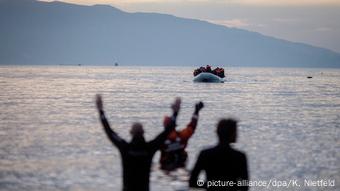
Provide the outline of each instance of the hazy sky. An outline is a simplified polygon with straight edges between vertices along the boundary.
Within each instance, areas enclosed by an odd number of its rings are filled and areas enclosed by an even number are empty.
[[[61,1],[87,5],[98,4],[108,4],[129,12],[150,12],[165,13],[181,17],[205,20],[214,23],[259,32],[263,34],[271,36],[296,42],[302,42],[317,46],[324,47],[336,51],[340,53],[340,0],[61,0]]]

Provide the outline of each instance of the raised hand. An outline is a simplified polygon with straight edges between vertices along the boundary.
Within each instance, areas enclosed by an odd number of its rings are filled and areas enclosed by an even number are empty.
[[[96,97],[96,106],[99,111],[102,111],[103,109],[103,103],[102,98],[100,94],[97,94]]]
[[[196,103],[195,106],[195,110],[199,111],[204,107],[204,103],[200,101],[201,102]]]
[[[203,102],[199,102],[195,104],[195,110],[194,114],[197,115],[199,114],[199,112],[204,106]]]
[[[174,113],[178,113],[180,109],[181,102],[181,98],[177,97],[174,102],[171,106],[172,109]]]

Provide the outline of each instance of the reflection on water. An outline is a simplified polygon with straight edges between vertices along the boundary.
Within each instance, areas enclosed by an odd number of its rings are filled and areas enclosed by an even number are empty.
[[[121,190],[121,161],[117,149],[113,148],[103,132],[94,105],[94,94],[99,93],[103,94],[107,115],[112,125],[123,137],[130,139],[128,131],[132,122],[139,121],[144,124],[148,140],[162,130],[162,117],[170,112],[169,105],[177,95],[183,98],[183,108],[179,117],[179,128],[184,127],[191,117],[194,102],[201,100],[205,101],[206,105],[201,114],[197,131],[189,143],[189,169],[193,166],[194,160],[201,149],[216,142],[215,125],[219,118],[229,116],[237,117],[240,121],[239,142],[234,146],[248,153],[251,180],[267,180],[272,179],[283,180],[326,179],[335,180],[336,186],[326,190],[338,190],[340,178],[340,144],[339,140],[340,112],[340,70],[312,69],[231,68],[226,70],[227,80],[225,84],[201,84],[192,82],[192,68],[118,67],[76,67],[58,66],[44,67],[40,66],[28,67],[0,67],[0,190]],[[156,168],[158,157],[156,154],[151,181],[151,187],[153,191],[163,190],[168,191],[174,190],[178,182],[173,182],[171,177],[165,175]],[[301,187],[295,190],[320,190],[320,187]],[[262,188],[251,188],[251,190],[266,190]],[[271,188],[270,190],[288,190]],[[308,80],[306,76],[314,76]]]

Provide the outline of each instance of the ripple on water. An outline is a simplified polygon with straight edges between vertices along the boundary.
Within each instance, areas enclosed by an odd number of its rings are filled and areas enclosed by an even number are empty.
[[[229,116],[237,117],[240,121],[239,142],[234,146],[247,153],[250,173],[252,180],[325,179],[336,180],[337,186],[326,189],[329,191],[338,190],[340,178],[339,172],[340,148],[339,136],[340,118],[340,70],[314,69],[246,68],[228,68],[226,83],[220,84],[206,84],[192,83],[192,68],[156,67],[91,67],[43,66],[7,67],[1,66],[0,74],[0,190],[121,190],[121,163],[118,151],[107,141],[100,124],[94,105],[94,94],[99,93],[103,94],[106,113],[112,125],[122,137],[129,139],[129,128],[132,122],[139,121],[145,126],[147,140],[151,139],[162,130],[162,117],[170,112],[169,105],[176,95],[183,98],[183,104],[178,123],[180,129],[186,125],[192,114],[194,101],[203,100],[207,104],[201,114],[197,130],[188,147],[189,155],[188,169],[192,167],[200,150],[216,142],[214,126],[219,118]],[[165,175],[158,170],[157,161],[159,156],[157,153],[151,179],[151,189],[168,191],[182,188],[187,176],[181,176],[184,181],[174,181],[173,177]],[[316,187],[300,187],[299,191],[320,190]],[[306,79],[307,75],[312,75],[314,79]],[[250,190],[262,190],[255,187]]]

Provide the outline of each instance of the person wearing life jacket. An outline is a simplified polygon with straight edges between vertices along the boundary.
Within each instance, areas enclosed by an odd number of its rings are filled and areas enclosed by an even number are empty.
[[[201,72],[200,68],[198,68],[194,70],[193,75],[196,76],[201,73]]]
[[[202,72],[206,72],[206,68],[202,66],[200,68],[201,73]]]
[[[213,71],[213,75],[214,74],[222,78],[226,77],[225,76],[224,73],[224,69],[222,68],[217,67],[217,69],[216,67]]]
[[[222,68],[220,68],[220,77],[223,78],[225,77],[224,69]]]
[[[195,105],[195,110],[192,117],[190,122],[187,126],[187,127],[181,130],[173,130],[168,136],[164,143],[161,147],[160,168],[163,170],[168,171],[172,171],[178,168],[182,168],[185,167],[187,159],[187,154],[186,150],[185,150],[189,140],[194,133],[197,125],[198,118],[199,112],[204,106],[205,105],[201,102],[200,102]]]
[[[218,67],[213,70],[212,71],[213,74],[218,76],[219,74],[219,67]]]

